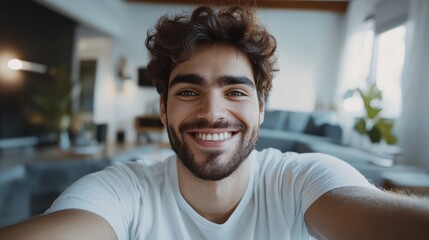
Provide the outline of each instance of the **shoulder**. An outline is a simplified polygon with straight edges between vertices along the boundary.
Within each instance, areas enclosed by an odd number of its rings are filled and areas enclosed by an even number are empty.
[[[139,160],[121,163],[116,163],[110,166],[103,170],[88,176],[87,177],[97,181],[97,179],[101,181],[107,182],[114,185],[128,185],[128,187],[137,185],[158,184],[162,182],[166,168],[167,162],[156,160],[141,159]]]
[[[147,159],[141,159],[139,160],[121,163],[116,163],[106,169],[106,172],[110,172],[121,175],[122,174],[140,178],[146,178],[150,176],[156,176],[164,173],[166,162],[157,160]]]
[[[285,187],[297,186],[310,189],[318,188],[321,189],[330,189],[342,186],[372,186],[361,173],[346,162],[333,156],[320,153],[305,153],[301,154],[292,152],[283,153],[274,149],[267,149],[260,152],[254,152],[259,166],[259,173],[265,180],[278,182]]]
[[[113,228],[119,239],[127,239],[130,231],[135,231],[130,224],[141,219],[142,209],[148,209],[144,207],[151,203],[148,196],[153,196],[158,194],[159,186],[164,180],[165,166],[169,163],[167,162],[144,160],[138,160],[138,161],[118,163],[108,167],[101,171],[87,175],[76,182],[65,191],[61,195],[46,212],[49,213],[67,209],[76,209],[85,210],[97,214],[106,220]]]
[[[91,199],[94,203],[102,199],[112,201],[116,199],[130,203],[142,196],[147,191],[151,189],[155,189],[163,182],[164,172],[164,167],[166,163],[158,161],[139,160],[137,161],[120,163],[116,163],[102,170],[85,176],[74,183],[59,197],[57,203],[64,202],[68,204],[75,201],[79,203],[87,201]]]
[[[284,206],[286,212],[292,215],[287,215],[289,220],[294,218],[298,212],[304,213],[313,202],[325,193],[333,189],[349,186],[358,186],[374,188],[362,174],[346,162],[335,157],[320,153],[306,153],[302,154],[290,152],[284,153],[274,149],[267,149],[261,152],[254,152],[259,165],[259,180],[262,186],[269,186],[274,189],[272,195],[279,195],[279,198]]]

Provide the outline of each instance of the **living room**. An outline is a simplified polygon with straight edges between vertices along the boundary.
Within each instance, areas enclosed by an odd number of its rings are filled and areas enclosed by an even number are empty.
[[[425,27],[429,20],[429,6],[424,1],[404,0],[355,1],[287,1],[281,6],[258,4],[257,12],[260,19],[276,38],[278,45],[278,71],[273,83],[274,87],[266,105],[267,112],[261,137],[272,137],[264,143],[274,142],[285,146],[293,141],[293,150],[308,151],[326,151],[341,158],[351,156],[350,163],[365,170],[381,186],[382,172],[411,173],[418,178],[419,187],[428,187],[427,173],[429,172],[428,150],[429,129],[425,126],[429,119],[428,98],[429,84],[425,77],[429,75],[427,65],[429,53],[424,44],[429,41],[429,30]],[[178,1],[130,1],[112,0],[74,1],[42,0],[30,1],[16,0],[1,2],[1,24],[2,34],[0,38],[0,90],[2,105],[0,144],[0,185],[14,181],[33,170],[58,165],[62,167],[51,168],[49,174],[59,168],[82,169],[71,163],[44,161],[35,167],[31,162],[40,149],[64,147],[63,153],[69,151],[66,159],[99,158],[108,159],[114,156],[116,161],[127,161],[143,155],[152,156],[157,153],[163,156],[169,154],[166,133],[157,127],[136,126],[136,119],[156,116],[159,112],[159,97],[154,87],[144,80],[144,69],[150,58],[144,44],[147,32],[161,15],[191,10],[195,5],[186,0],[184,5]],[[33,89],[46,87],[54,82],[46,79],[51,67],[55,67],[59,80],[73,82],[66,93],[71,93],[69,115],[50,124],[59,124],[57,130],[76,128],[80,130],[89,124],[91,136],[83,134],[74,138],[69,131],[66,136],[70,142],[58,147],[56,134],[52,135],[52,129],[24,131],[19,124],[22,120],[13,116],[33,116],[25,108],[38,100],[22,96]],[[364,111],[357,88],[365,90],[374,82],[383,90],[393,94],[384,98],[391,101],[384,106],[382,118],[393,120],[393,132],[398,141],[391,146],[383,138],[381,143],[371,143],[368,136],[359,134],[354,124]],[[0,216],[6,216],[1,224],[22,220],[26,213],[14,218],[8,203],[22,195],[11,195],[10,189],[28,182],[16,183],[3,189],[0,196]],[[403,41],[395,55],[380,56],[382,36],[391,36],[391,29]],[[39,213],[45,207],[34,202],[54,198],[53,189],[57,191],[77,178],[78,174],[52,189],[32,195],[33,209],[26,212]],[[1,73],[12,72],[14,58],[32,66],[14,72],[20,72],[26,91],[19,90],[19,84],[10,87],[13,77]],[[110,165],[97,160],[94,164],[82,171],[80,175]],[[397,82],[387,86],[382,83],[383,65],[388,65],[383,69]],[[152,152],[146,148],[153,142],[163,146]],[[376,60],[397,57],[399,60],[385,63]],[[315,127],[325,127],[309,129],[310,116]],[[15,172],[17,177],[8,178],[6,173]],[[47,178],[43,184],[59,180]],[[64,65],[66,77],[59,74]],[[370,160],[364,163],[357,162],[361,158]],[[82,83],[84,77],[91,79]],[[13,168],[18,165],[28,168]],[[332,139],[326,139],[325,132]]]

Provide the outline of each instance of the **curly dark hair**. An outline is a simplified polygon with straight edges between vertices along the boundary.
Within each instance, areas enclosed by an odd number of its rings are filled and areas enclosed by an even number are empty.
[[[274,54],[276,47],[276,40],[263,26],[259,24],[256,18],[255,10],[249,7],[243,7],[235,6],[216,11],[205,5],[194,10],[191,14],[187,13],[180,14],[172,17],[165,15],[160,18],[154,29],[150,30],[147,34],[146,45],[152,57],[147,67],[147,76],[149,80],[156,83],[157,90],[167,101],[169,78],[170,74],[176,65],[189,59],[195,51],[196,47],[202,44],[207,44],[222,43],[231,45],[242,51],[247,55],[251,62],[260,105],[263,105],[272,87],[273,74],[276,70],[274,66],[276,61]]]

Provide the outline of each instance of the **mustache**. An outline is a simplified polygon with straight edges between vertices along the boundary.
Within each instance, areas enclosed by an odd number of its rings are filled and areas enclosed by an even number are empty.
[[[182,132],[186,131],[193,130],[208,128],[231,128],[241,130],[245,130],[245,126],[241,122],[226,120],[218,120],[214,122],[210,122],[206,119],[199,119],[192,121],[183,123],[179,125],[179,131]]]

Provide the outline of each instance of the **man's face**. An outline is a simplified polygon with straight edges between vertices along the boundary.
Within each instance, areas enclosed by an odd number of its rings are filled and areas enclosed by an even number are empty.
[[[161,118],[168,131],[170,142],[178,157],[185,166],[199,179],[216,181],[220,180],[232,174],[248,156],[255,147],[259,131],[259,126],[263,118],[263,107],[259,106],[257,94],[251,65],[246,55],[232,46],[221,44],[199,46],[192,58],[185,62],[179,64],[174,68],[169,77],[168,96],[166,106],[161,96]]]

